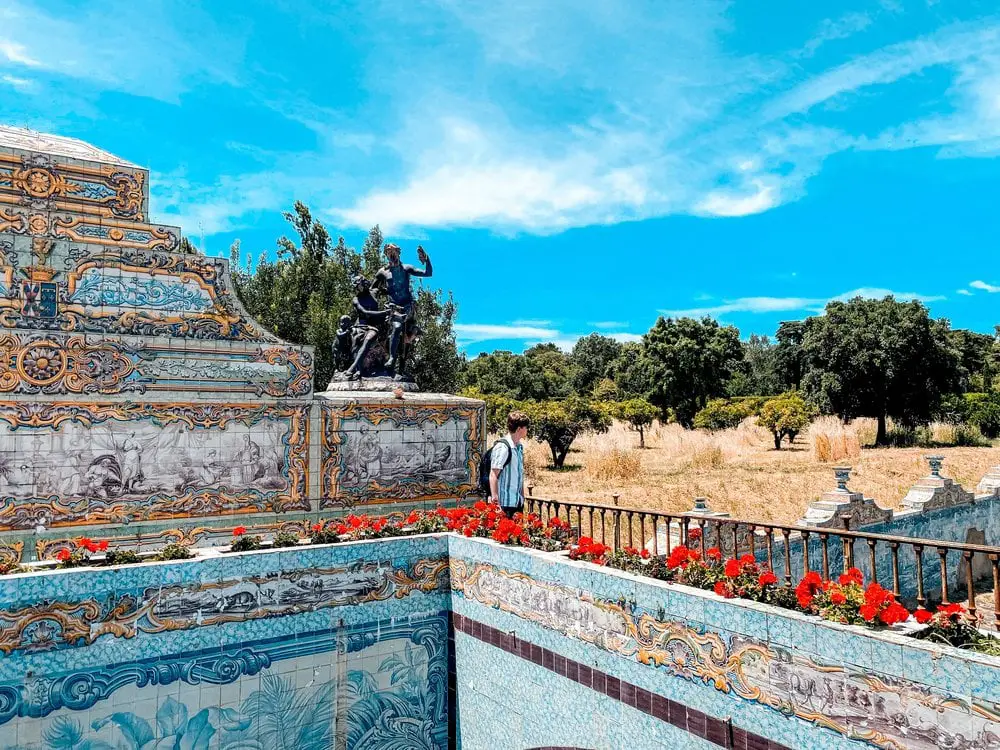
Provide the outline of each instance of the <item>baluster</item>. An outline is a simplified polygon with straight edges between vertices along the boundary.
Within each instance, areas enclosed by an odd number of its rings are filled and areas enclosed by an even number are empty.
[[[937,550],[940,560],[941,590],[941,604],[949,604],[948,593],[947,566],[947,556],[948,550],[943,548],[938,547]]]
[[[809,549],[809,539],[812,532],[804,531],[801,533],[803,549],[803,566],[804,574],[807,574],[811,571]]]
[[[917,601],[918,607],[924,608],[927,601],[924,595],[924,588],[922,558],[923,545],[913,545],[915,554],[917,587]]]
[[[594,515],[595,509],[592,507],[588,508],[589,526],[589,536],[592,540],[594,537]]]
[[[701,532],[700,537],[702,558],[704,559],[706,555],[707,549],[707,544],[705,528],[706,526],[706,522],[704,518],[700,518],[698,522],[699,528]]]
[[[735,523],[731,525],[732,532],[733,552],[733,558],[739,558],[739,547],[738,532],[739,524]]]
[[[781,531],[784,538],[784,553],[785,575],[785,582],[787,587],[790,587],[792,579],[791,570],[790,539],[790,530],[782,528]]]
[[[601,540],[602,544],[606,544],[607,531],[606,530],[606,512],[604,508],[600,508],[601,520]]]
[[[877,540],[868,539],[866,541],[869,547],[869,553],[872,573],[871,574],[871,579],[872,583],[878,583],[876,550]]]
[[[845,574],[849,569],[854,567],[853,554],[853,539],[849,537],[842,537],[843,551],[843,566]],[[844,530],[850,530],[851,517],[848,513],[840,516]]]
[[[756,554],[755,543],[755,535],[756,527],[753,525],[748,525],[748,536],[749,554],[755,558]]]
[[[765,534],[767,541],[767,557],[768,567],[773,573],[773,529],[767,527]]]
[[[975,596],[973,574],[973,552],[966,550],[963,555],[966,565],[966,583],[968,603],[968,609],[969,613],[972,617],[976,617],[976,611]]]
[[[898,599],[900,596],[900,579],[898,555],[899,543],[897,542],[891,542],[890,545],[892,570],[893,588],[893,592]]]
[[[634,547],[633,540],[633,514],[632,510],[627,512],[628,520],[628,538],[630,547]]]
[[[822,574],[824,581],[830,580],[829,565],[829,558],[828,543],[829,535],[826,533],[820,533],[819,536],[822,546],[821,552],[822,562]]]
[[[1000,555],[995,553],[989,555],[992,567],[993,579],[994,615],[994,630],[1000,629]]]
[[[716,547],[722,552],[723,547],[722,534],[723,525],[721,521],[716,521],[714,525],[715,526],[716,540]]]
[[[657,557],[659,556],[658,538],[658,533],[659,519],[657,515],[653,513],[652,518],[652,533],[653,555]]]
[[[665,518],[665,546],[666,544],[665,555],[668,556],[671,554],[672,544],[672,538],[671,540],[673,516],[667,515]]]
[[[690,520],[687,516],[681,518],[681,535],[682,545],[689,548],[689,530]]]

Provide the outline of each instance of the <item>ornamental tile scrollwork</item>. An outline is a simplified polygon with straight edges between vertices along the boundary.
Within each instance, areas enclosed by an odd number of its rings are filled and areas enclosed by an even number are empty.
[[[469,404],[434,404],[404,405],[351,402],[344,404],[322,403],[321,426],[323,453],[321,475],[321,508],[349,507],[357,504],[464,498],[474,492],[481,437],[481,407]],[[425,425],[433,425],[435,429],[423,429]]]
[[[884,750],[935,750],[942,747],[970,749],[1000,746],[1000,738],[992,729],[1000,719],[997,707],[970,703],[965,699],[931,689],[908,679],[849,669],[844,663],[824,664],[804,652],[734,634],[727,636],[708,630],[699,630],[682,621],[669,621],[629,607],[626,603],[601,600],[571,587],[535,579],[523,573],[473,561],[452,559],[450,563],[451,589],[469,601],[497,609],[627,659],[664,670],[674,676],[767,707]],[[949,727],[943,716],[958,717],[959,728]]]
[[[17,451],[5,454],[0,462],[0,488],[5,501],[0,512],[0,530],[32,529],[41,521],[51,526],[120,522],[208,515],[308,510],[309,404],[132,403],[99,404],[18,402],[0,404],[0,419],[13,433],[26,432],[32,437],[15,443]]]
[[[20,337],[9,334],[0,334],[0,392],[43,393],[49,394],[66,393],[114,393],[145,390],[143,384],[125,382],[135,370],[135,349],[118,342],[106,341],[90,345],[84,336],[75,336],[60,340],[49,339],[42,335]]]
[[[20,564],[23,558],[24,541],[8,541],[0,541],[0,568],[5,568]]]
[[[95,168],[57,163],[46,157],[20,157],[9,154],[0,154],[0,203],[19,205],[41,205],[58,210],[66,210],[98,217],[123,219],[138,222],[144,221],[144,206],[146,202],[146,172],[140,169],[129,171],[109,166]]]
[[[415,592],[427,593],[446,590],[448,585],[448,561],[444,558],[418,560],[407,566],[389,568],[382,562],[355,563],[349,566],[278,572],[272,575],[224,581],[205,581],[146,589],[139,601],[130,594],[117,595],[111,600],[90,599],[79,602],[42,602],[28,606],[0,611],[0,653],[37,652],[88,645],[103,636],[132,639],[140,632],[150,634],[206,627],[224,623],[234,623],[404,598]]]
[[[146,307],[180,311],[202,311],[214,306],[209,290],[169,278],[165,281],[135,273],[117,276],[106,276],[101,269],[90,267],[80,274],[80,281],[69,296],[70,302],[92,307],[110,306],[115,307]]]

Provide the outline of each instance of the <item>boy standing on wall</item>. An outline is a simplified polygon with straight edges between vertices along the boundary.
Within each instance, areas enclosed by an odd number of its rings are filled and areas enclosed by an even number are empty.
[[[530,422],[526,414],[519,411],[513,411],[508,415],[507,424],[509,434],[497,442],[491,451],[490,496],[492,502],[498,503],[508,517],[512,517],[516,513],[523,512],[524,498],[524,466],[522,442],[527,435]]]

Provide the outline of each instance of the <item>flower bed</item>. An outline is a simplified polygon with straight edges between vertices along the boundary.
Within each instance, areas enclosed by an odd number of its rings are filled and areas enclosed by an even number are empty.
[[[782,585],[774,572],[750,555],[724,560],[719,548],[706,549],[704,553],[692,547],[676,546],[666,558],[652,557],[648,551],[629,548],[613,553],[608,548],[598,549],[590,539],[581,538],[579,544],[571,547],[570,557],[661,580],[713,591],[723,598],[743,598],[820,617],[829,621],[878,629],[913,620],[926,627],[912,634],[916,638],[933,641],[959,648],[1000,655],[1000,639],[979,631],[977,620],[960,603],[941,605],[935,613],[920,608],[912,613],[895,599],[894,594],[877,583],[865,585],[862,571],[853,567],[834,580],[824,581],[817,572],[807,572],[794,588]]]

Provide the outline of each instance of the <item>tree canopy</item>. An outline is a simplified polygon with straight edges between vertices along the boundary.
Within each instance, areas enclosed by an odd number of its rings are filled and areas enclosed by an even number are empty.
[[[953,345],[948,320],[932,320],[923,304],[917,301],[903,302],[887,297],[879,300],[856,298],[848,302],[830,302],[824,315],[810,318],[805,326],[801,347],[807,371],[803,379],[804,392],[816,403],[845,419],[866,416],[878,419],[877,444],[886,444],[886,420],[891,417],[906,425],[913,425],[928,421],[944,395],[959,390],[964,377],[959,350]]]
[[[697,321],[691,318],[668,318],[660,317],[645,337],[643,357],[646,361],[650,379],[649,400],[663,412],[672,411],[677,421],[685,427],[691,427],[696,413],[713,397],[723,395],[727,384],[743,362],[744,354],[737,329],[732,326],[723,326],[708,316]]]

